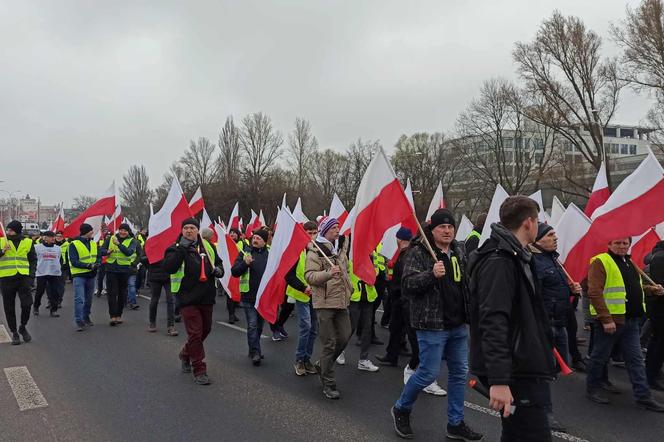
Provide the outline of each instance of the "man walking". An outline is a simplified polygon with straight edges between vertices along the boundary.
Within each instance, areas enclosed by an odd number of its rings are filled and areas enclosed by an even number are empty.
[[[464,283],[465,259],[461,249],[455,239],[455,221],[453,213],[447,209],[438,209],[432,214],[430,223],[425,229],[425,236],[416,241],[405,257],[402,279],[402,296],[409,297],[411,326],[416,330],[420,355],[418,368],[408,381],[392,410],[395,430],[400,437],[412,439],[413,433],[410,424],[410,414],[419,393],[437,379],[443,359],[447,360],[448,378],[447,437],[467,441],[482,440],[482,435],[473,431],[464,421],[464,398],[468,367],[468,346],[467,309]],[[433,248],[436,258],[432,257],[428,244]]]
[[[647,377],[650,388],[659,391],[664,391],[664,383],[660,377],[662,366],[664,363],[664,296],[649,296],[647,300],[647,312],[652,328],[652,335],[649,341],[645,364]],[[664,284],[664,241],[661,241],[654,247],[650,264],[650,275],[654,282],[661,285]]]
[[[194,381],[197,385],[209,385],[211,382],[207,374],[207,367],[205,361],[204,341],[211,331],[212,323],[212,316],[216,295],[215,278],[223,277],[223,269],[221,261],[210,244],[199,236],[199,222],[193,218],[188,218],[182,222],[182,229],[181,234],[176,243],[167,249],[163,261],[163,267],[166,272],[171,275],[171,290],[178,298],[182,317],[184,322],[188,337],[179,355],[183,373],[189,373],[193,371]]]
[[[137,258],[137,243],[128,224],[123,223],[120,226],[117,234],[108,236],[105,241],[102,250],[107,252],[108,256],[106,264],[106,276],[108,305],[110,320],[110,325],[114,326],[123,322],[122,317],[124,307],[128,296],[129,280],[130,276],[135,276],[133,265]]]
[[[33,310],[35,316],[39,315],[39,309],[44,292],[46,291],[49,303],[50,317],[59,317],[59,314],[56,313],[62,300],[64,292],[64,281],[62,278],[62,251],[60,247],[55,244],[55,233],[48,231],[43,233],[43,238],[41,243],[35,246],[35,251],[37,256],[36,279],[37,281],[35,299]]]
[[[640,324],[645,314],[644,290],[653,295],[664,296],[664,288],[660,285],[643,287],[640,275],[628,254],[632,238],[620,238],[608,242],[608,251],[592,258],[588,273],[588,294],[591,305],[590,312],[593,319],[593,346],[590,356],[586,380],[587,396],[591,401],[601,404],[608,404],[609,400],[602,392],[604,367],[608,361],[615,343],[618,343],[623,355],[638,407],[657,412],[664,412],[664,406],[653,399],[647,380],[645,366],[640,344]]]
[[[347,241],[340,241],[340,249],[335,245],[339,239],[339,224],[337,219],[329,217],[321,219],[319,226],[319,232],[314,244],[310,245],[307,251],[305,267],[305,280],[312,289],[312,301],[318,321],[321,348],[320,359],[314,364],[323,385],[323,394],[329,399],[340,399],[340,393],[337,389],[334,368],[337,358],[346,346],[351,335],[351,324],[348,308],[352,291],[351,283],[348,273],[348,262],[345,249]]]
[[[551,430],[548,418],[550,406],[550,382],[554,377],[553,338],[548,316],[535,277],[535,270],[532,255],[526,247],[537,238],[539,205],[527,196],[508,197],[499,208],[500,223],[491,224],[491,236],[472,256],[469,264],[470,286],[471,344],[470,353],[471,370],[489,390],[491,408],[502,413],[502,441],[551,441]],[[513,403],[517,407],[513,415],[510,410]]]
[[[95,288],[95,282],[96,274],[101,262],[101,251],[98,247],[97,243],[92,239],[94,235],[92,226],[84,222],[79,228],[80,236],[70,243],[68,254],[69,258],[71,275],[73,279],[74,295],[74,313],[77,331],[82,331],[93,324],[90,318],[92,299]]]
[[[30,342],[32,338],[26,327],[30,317],[30,309],[33,301],[31,291],[37,263],[37,258],[32,240],[22,235],[23,226],[19,221],[13,220],[7,226],[6,231],[7,237],[0,237],[0,291],[2,292],[3,304],[6,320],[12,336],[12,345],[19,345],[21,336],[24,342]],[[17,295],[21,306],[20,325],[18,330],[16,324],[16,299]]]

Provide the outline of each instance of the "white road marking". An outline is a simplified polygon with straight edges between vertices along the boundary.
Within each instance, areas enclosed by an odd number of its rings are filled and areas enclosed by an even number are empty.
[[[24,411],[48,406],[48,404],[29,372],[26,366],[4,368],[4,372],[10,386],[19,406],[20,411]]]
[[[216,321],[217,324],[225,326],[241,332],[247,333],[247,330],[244,328],[227,323],[219,321]],[[261,334],[261,338],[264,339],[270,338],[269,337],[269,336]]]
[[[145,299],[149,301],[151,301],[151,297],[146,296],[141,294],[138,294],[137,296]]]
[[[495,417],[499,418],[500,414],[496,411],[473,403],[464,400],[464,407]],[[552,431],[552,435],[557,438],[572,442],[589,442],[588,440],[575,436],[566,433],[556,432]]]
[[[11,342],[10,336],[9,335],[4,325],[0,324],[0,344],[4,343],[8,343]]]

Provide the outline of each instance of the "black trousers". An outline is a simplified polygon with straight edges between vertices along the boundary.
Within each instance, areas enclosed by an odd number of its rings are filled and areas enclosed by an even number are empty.
[[[31,291],[32,283],[32,278],[28,276],[13,276],[15,277],[3,278],[0,279],[0,291],[2,292],[3,304],[6,319],[9,330],[13,333],[17,332],[16,315],[16,297],[18,296],[21,308],[20,322],[21,326],[26,326],[30,317],[30,312],[33,300]]]
[[[101,296],[101,293],[104,288],[104,281],[106,273],[106,266],[105,264],[101,264],[97,271],[96,288],[96,293]],[[108,282],[107,280],[107,284],[108,286]]]
[[[149,321],[152,325],[156,323],[157,310],[162,291],[163,290],[165,292],[167,313],[167,327],[170,327],[174,325],[174,304],[173,295],[170,289],[170,280],[164,281],[151,281],[150,285],[151,295],[151,300],[149,308]]]
[[[646,373],[649,381],[653,381],[656,380],[664,362],[664,317],[654,317],[650,319],[652,330],[652,335],[648,347],[645,364],[646,364]]]
[[[400,353],[403,335],[406,334],[411,346],[411,358],[408,365],[413,371],[419,366],[419,349],[416,332],[410,326],[410,322],[408,304],[403,302],[401,298],[393,298],[390,302],[391,310],[389,327],[390,335],[388,344],[386,349],[387,357],[392,361],[397,361]]]
[[[577,341],[578,325],[576,317],[575,308],[573,307],[569,309],[567,319],[566,325],[566,329],[568,337],[568,348],[570,356],[572,361],[579,361],[583,359],[583,358],[579,350]]]
[[[45,291],[50,305],[50,310],[54,312],[58,309],[62,301],[62,298],[64,294],[64,285],[65,283],[64,276],[38,276],[36,279],[36,288],[34,304],[34,309],[38,310],[41,305],[41,300],[43,295]]]
[[[129,273],[118,273],[106,272],[107,295],[109,310],[109,315],[111,318],[116,317],[121,317],[122,315],[125,304],[127,298]]]
[[[226,305],[229,316],[229,317],[235,315],[235,312],[238,305],[238,302],[233,301],[232,298],[225,295],[226,297]]]
[[[501,417],[502,425],[502,431],[501,442],[547,442],[552,441],[551,430],[548,417],[550,406],[550,386],[547,380],[529,379],[516,379],[509,385],[514,400],[513,404],[516,408],[515,412],[507,418]]]

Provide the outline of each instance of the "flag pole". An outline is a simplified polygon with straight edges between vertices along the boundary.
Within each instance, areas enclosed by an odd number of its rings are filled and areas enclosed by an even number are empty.
[[[323,251],[318,245],[315,240],[310,241],[312,242],[317,249],[323,256],[330,266],[334,266],[335,265]],[[296,224],[298,224],[297,222],[292,215],[289,210],[285,210],[286,212]]]

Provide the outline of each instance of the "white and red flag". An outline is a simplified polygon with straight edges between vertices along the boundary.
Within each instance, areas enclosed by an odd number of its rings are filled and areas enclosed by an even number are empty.
[[[658,242],[662,241],[662,237],[660,236],[662,228],[660,223],[659,229],[656,227],[651,228],[641,235],[632,238],[632,245],[629,252],[631,259],[639,268],[643,269],[645,266],[645,257],[650,253],[651,253],[654,247]]]
[[[278,227],[273,238],[265,270],[258,289],[256,297],[255,307],[261,316],[270,323],[274,323],[277,318],[277,310],[283,302],[286,285],[285,276],[297,261],[301,253],[307,246],[311,239],[301,225],[285,210],[280,210],[278,215],[277,222]]]
[[[239,202],[236,202],[236,203],[231,213],[228,224],[227,225],[229,229],[234,228],[239,230],[240,228],[239,207]]]
[[[77,238],[80,234],[79,228],[81,224],[86,223],[91,224],[93,227],[100,226],[104,216],[110,215],[114,212],[116,205],[115,183],[113,182],[110,187],[106,190],[98,200],[85,210],[63,229],[64,236],[68,238]]]
[[[122,224],[124,219],[123,218],[121,206],[117,205],[114,212],[112,216],[108,217],[105,221],[107,228],[109,232],[114,233],[119,229],[120,224]]]
[[[429,206],[426,217],[425,222],[429,223],[434,212],[439,209],[445,208],[445,204],[442,186],[442,182],[440,180]]]
[[[193,216],[204,210],[205,206],[200,186],[199,186],[192,197],[189,203],[190,210]]]
[[[558,223],[563,214],[565,213],[566,209],[560,200],[554,194],[552,202],[551,214],[550,217],[551,225],[555,227]]]
[[[498,184],[491,201],[487,216],[479,242],[480,247],[490,236],[491,232],[491,224],[496,223],[500,221],[499,211],[502,204],[509,196],[509,195],[502,186]]]
[[[52,224],[49,228],[50,231],[55,232],[64,230],[65,226],[64,215],[64,210],[62,204],[58,215],[55,219]]]
[[[386,230],[381,241],[382,245],[381,254],[387,258],[388,262],[393,262],[397,256],[398,248],[396,234],[401,227],[407,227],[415,237],[418,231],[414,216],[409,216],[406,220]],[[414,213],[414,202],[412,192],[411,184],[409,179],[407,179],[406,187],[404,191]]]
[[[259,227],[263,227],[267,225],[261,208],[259,211],[258,221],[259,223]]]
[[[353,206],[347,216],[344,222],[345,223],[340,223],[340,235],[346,236],[351,234],[351,228],[355,220],[356,216],[356,208],[357,207]]]
[[[217,253],[220,258],[221,259],[224,271],[224,275],[220,280],[221,283],[226,292],[231,299],[238,302],[240,301],[240,297],[239,278],[233,277],[231,273],[231,268],[239,253],[236,243],[232,239],[227,233],[225,229],[219,224],[215,224],[214,229],[215,233],[219,239],[216,247]]]
[[[181,232],[182,222],[186,219],[192,216],[190,210],[189,205],[183,193],[177,178],[173,177],[170,190],[162,207],[157,213],[152,214],[149,220],[148,229],[150,234],[145,243],[145,252],[149,262],[154,263],[162,260],[166,249],[175,243]]]
[[[611,194],[610,190],[608,186],[608,182],[605,163],[602,162],[592,189],[591,194],[585,208],[584,213],[591,218],[595,210],[601,206],[607,201]]]
[[[245,234],[245,238],[250,238],[252,235],[254,230],[258,230],[261,227],[259,218],[258,216],[252,208],[251,213],[251,217],[246,229]]]
[[[292,214],[294,218],[297,222],[302,224],[310,220],[308,218],[303,212],[302,207],[301,198],[298,197],[296,204],[292,212]]]
[[[376,274],[371,258],[371,254],[376,248],[386,231],[391,227],[402,222],[410,217],[414,217],[412,207],[383,150],[379,149],[366,170],[360,184],[355,202],[356,214],[351,230],[351,252],[353,263],[353,271],[358,278],[370,285],[375,283]]]
[[[470,234],[473,230],[474,226],[468,217],[464,214],[463,214],[460,222],[458,227],[456,230],[455,240],[460,241],[465,241]]]
[[[329,217],[336,218],[339,222],[340,227],[344,225],[345,222],[349,215],[340,199],[336,193],[334,193],[333,197],[329,211]]]
[[[203,212],[201,220],[201,229],[205,227],[209,228],[213,233],[212,235],[211,242],[213,244],[217,244],[218,240],[218,236],[215,230],[215,226],[213,221],[211,219],[205,208],[203,208]]]
[[[576,283],[581,281],[587,270],[589,263],[575,258],[584,250],[586,235],[591,225],[591,221],[576,204],[571,203],[559,220],[555,227],[556,234],[558,239],[558,246],[559,260]]]

